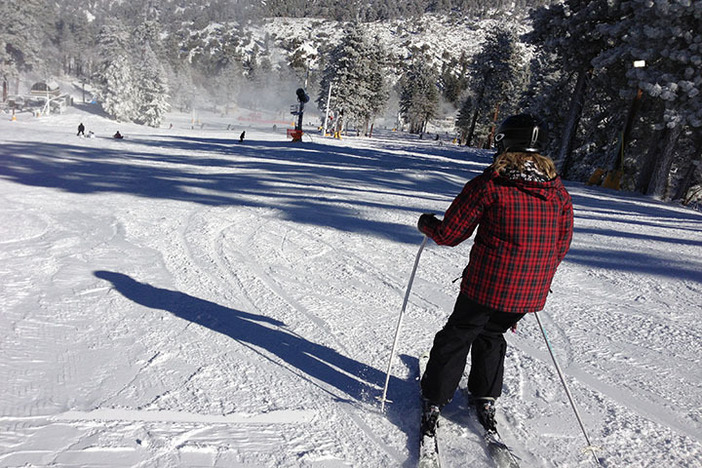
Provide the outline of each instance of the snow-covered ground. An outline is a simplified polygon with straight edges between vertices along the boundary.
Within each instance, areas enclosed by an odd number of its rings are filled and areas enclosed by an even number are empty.
[[[450,249],[430,243],[422,255],[403,326],[385,415],[378,404],[402,299],[421,237],[414,227],[420,212],[442,213],[465,182],[489,164],[491,154],[390,133],[368,138],[323,139],[315,135],[296,145],[268,124],[248,127],[230,117],[202,116],[204,127],[191,125],[190,116],[173,114],[162,130],[117,123],[73,108],[65,115],[34,118],[22,113],[14,123],[4,114],[0,121],[0,466],[283,467],[408,467],[416,464],[419,409],[416,354],[428,348],[452,307],[471,242]],[[575,204],[576,224],[573,245],[556,277],[546,310],[540,315],[604,467],[701,467],[702,459],[702,213],[634,195],[568,183]],[[594,466],[534,318],[527,317],[509,341],[507,373],[498,422],[523,467]],[[478,436],[465,423],[461,396],[445,409],[442,437],[444,463],[448,467],[490,466]],[[75,137],[80,120],[98,136],[92,139]],[[109,138],[118,128],[127,138],[121,141]]]

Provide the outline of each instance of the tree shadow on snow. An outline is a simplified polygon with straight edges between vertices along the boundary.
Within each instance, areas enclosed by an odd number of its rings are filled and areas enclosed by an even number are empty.
[[[375,399],[380,396],[385,380],[385,373],[341,354],[332,348],[312,342],[286,328],[285,323],[275,319],[230,308],[180,292],[156,287],[139,282],[124,274],[107,271],[95,271],[93,276],[111,283],[116,290],[126,298],[145,307],[164,311],[227,336],[256,351],[272,362],[285,367],[292,367],[296,375],[329,393],[337,400],[347,401],[352,400],[369,402],[375,404]],[[418,400],[415,383],[401,380],[393,376],[390,382],[389,398],[403,402]],[[411,440],[417,429],[407,419],[407,402],[399,405],[389,407],[388,418],[402,430],[409,433],[407,438]],[[412,366],[410,358],[403,357],[407,365]]]
[[[136,136],[120,143],[83,140],[78,144],[62,144],[42,142],[9,143],[0,148],[0,178],[31,186],[54,188],[73,193],[121,193],[155,199],[179,200],[213,206],[275,207],[283,218],[291,221],[328,227],[342,231],[366,233],[405,243],[418,243],[419,235],[414,226],[360,216],[368,206],[384,211],[409,211],[418,217],[422,210],[416,207],[442,201],[448,206],[452,197],[460,191],[461,184],[436,171],[457,163],[447,159],[433,163],[415,155],[402,155],[366,149],[352,149],[316,144],[293,146],[286,142],[246,141],[242,144],[227,139],[184,137],[143,138]],[[414,196],[415,201],[399,207],[393,196],[402,195],[408,198]],[[372,194],[377,201],[354,197],[355,192]],[[473,166],[467,163],[462,168],[469,172]]]

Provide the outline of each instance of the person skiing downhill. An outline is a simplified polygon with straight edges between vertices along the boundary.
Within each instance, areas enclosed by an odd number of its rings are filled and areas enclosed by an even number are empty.
[[[423,401],[421,431],[423,435],[434,436],[441,408],[451,400],[463,374],[470,351],[471,359],[468,387],[480,421],[488,432],[496,432],[495,401],[501,394],[506,350],[505,332],[516,325],[525,313],[542,311],[555,272],[570,246],[573,228],[573,214],[572,201],[561,180],[551,159],[542,155],[547,139],[546,127],[529,113],[508,117],[499,127],[495,137],[497,151],[493,163],[480,175],[469,181],[453,201],[441,220],[428,213],[421,215],[418,222],[418,230],[440,245],[455,246],[469,238],[478,229],[463,276],[459,294],[452,313],[444,327],[436,334],[421,385]]]

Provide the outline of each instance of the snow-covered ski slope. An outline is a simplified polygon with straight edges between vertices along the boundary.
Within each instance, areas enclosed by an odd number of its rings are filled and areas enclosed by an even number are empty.
[[[407,281],[421,238],[414,225],[421,212],[443,213],[464,183],[488,165],[491,154],[386,131],[371,138],[309,139],[295,145],[270,126],[244,127],[232,118],[202,116],[203,127],[191,128],[190,116],[173,114],[162,130],[119,124],[72,108],[66,115],[39,117],[0,115],[0,466],[137,467],[408,467],[417,464],[418,436],[417,353],[427,349],[452,308],[471,241],[452,249],[429,243],[422,256],[405,318],[385,415],[380,413],[378,398]],[[557,275],[542,318],[604,467],[702,467],[702,213],[639,196],[567,183],[575,203],[576,224],[573,245]],[[593,465],[533,316],[525,318],[518,333],[510,336],[504,393],[498,411],[501,433],[526,467],[574,467]],[[458,396],[445,410],[441,453],[445,466],[489,466],[480,437],[468,428]],[[75,137],[79,121],[98,136],[93,139]],[[109,138],[118,128],[127,138],[119,142]]]

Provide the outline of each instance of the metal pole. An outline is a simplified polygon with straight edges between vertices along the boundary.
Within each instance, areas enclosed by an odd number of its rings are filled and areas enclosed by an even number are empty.
[[[326,113],[323,128],[323,132],[322,137],[326,136],[328,117],[329,119],[330,103],[332,87],[332,83],[330,82],[329,86],[327,103],[326,104]]]
[[[596,448],[592,445],[579,413],[560,367],[557,361],[546,333],[539,316],[535,311],[534,313],[549,352],[559,377],[561,381],[581,429],[588,445],[587,445],[586,450],[591,452],[597,466],[601,466],[598,458],[595,452]]]
[[[429,238],[425,235],[417,253],[414,264],[406,290],[401,310],[397,324],[389,362],[388,365],[383,393],[381,400],[381,411],[384,411],[385,407],[387,393],[393,361],[395,354],[397,344],[399,340],[400,333],[403,316],[407,306],[408,300],[415,275],[421,254]]]

